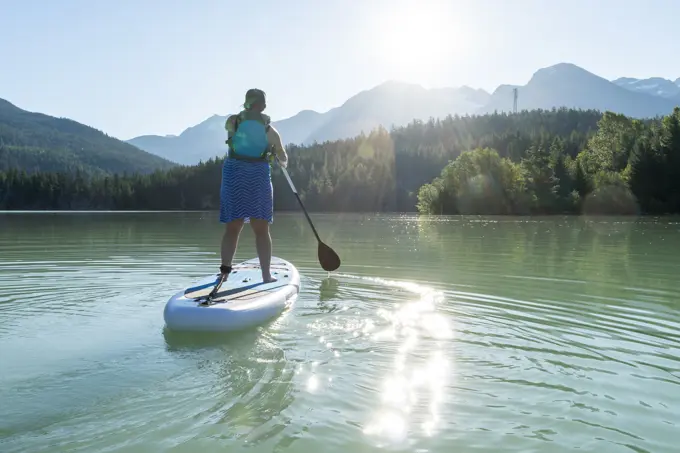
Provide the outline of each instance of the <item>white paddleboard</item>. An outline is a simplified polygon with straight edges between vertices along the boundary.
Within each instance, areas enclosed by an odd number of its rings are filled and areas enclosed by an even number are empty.
[[[233,265],[232,271],[215,296],[208,305],[200,303],[212,290],[217,281],[218,273],[204,278],[174,295],[167,302],[164,311],[164,319],[168,329],[178,331],[229,331],[242,329],[261,324],[279,315],[294,302],[299,293],[300,279],[297,269],[290,262],[273,256],[270,264],[272,276],[277,278],[277,282],[263,283],[259,262],[256,258]]]

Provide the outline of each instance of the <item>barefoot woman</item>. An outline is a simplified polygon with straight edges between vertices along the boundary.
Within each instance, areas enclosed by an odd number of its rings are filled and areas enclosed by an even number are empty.
[[[237,246],[240,233],[244,223],[250,223],[256,238],[256,247],[264,282],[277,281],[270,273],[272,247],[269,226],[273,220],[273,190],[271,180],[270,156],[276,155],[281,165],[286,167],[288,159],[279,134],[270,124],[270,118],[262,113],[266,106],[265,92],[258,89],[249,89],[246,94],[243,111],[228,118],[225,125],[228,135],[229,151],[223,165],[221,191],[220,222],[226,224],[221,246],[221,260],[220,272],[223,279],[227,278],[232,268],[232,262]]]

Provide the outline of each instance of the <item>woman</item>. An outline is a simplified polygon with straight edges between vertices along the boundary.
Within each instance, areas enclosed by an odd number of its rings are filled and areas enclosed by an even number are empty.
[[[270,124],[270,118],[262,113],[266,107],[266,97],[264,91],[257,89],[251,89],[246,92],[244,108],[239,114],[230,116],[225,125],[228,135],[229,151],[223,165],[221,188],[220,222],[226,224],[221,246],[220,282],[227,278],[232,269],[232,261],[237,248],[239,236],[244,223],[250,223],[256,238],[256,248],[261,268],[263,282],[272,282],[277,280],[270,274],[270,267],[272,248],[269,226],[273,221],[273,190],[271,180],[270,158],[276,155],[281,166],[287,167],[288,158],[279,134]]]

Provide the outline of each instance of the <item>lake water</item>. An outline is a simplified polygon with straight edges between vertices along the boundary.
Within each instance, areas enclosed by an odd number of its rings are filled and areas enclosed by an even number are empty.
[[[218,248],[221,230],[214,213],[0,213],[0,452],[345,452],[398,451],[421,452],[677,452],[680,439],[680,223],[677,219],[593,218],[438,218],[426,220],[404,215],[314,215],[321,238],[341,255],[343,266],[330,277],[316,262],[316,241],[302,214],[277,214],[273,227],[274,253],[297,264],[302,276],[302,293],[292,309],[267,325],[232,335],[174,335],[164,331],[163,306],[172,294],[219,267]],[[252,232],[244,228],[236,260],[255,257]]]

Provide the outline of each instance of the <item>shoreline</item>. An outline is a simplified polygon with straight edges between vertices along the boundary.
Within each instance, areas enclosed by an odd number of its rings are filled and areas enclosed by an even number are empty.
[[[416,212],[400,211],[309,211],[310,215],[351,215],[396,216],[394,215],[416,217],[424,219],[457,218],[546,218],[569,217],[634,218],[680,218],[680,213],[656,214],[644,214],[586,213],[575,213],[523,214],[519,213],[507,214],[424,214]],[[219,210],[69,210],[0,210],[0,215],[9,214],[13,215],[26,214],[169,214],[192,213],[217,213]],[[301,211],[289,210],[275,211],[273,215],[286,215],[295,214],[304,215]]]

